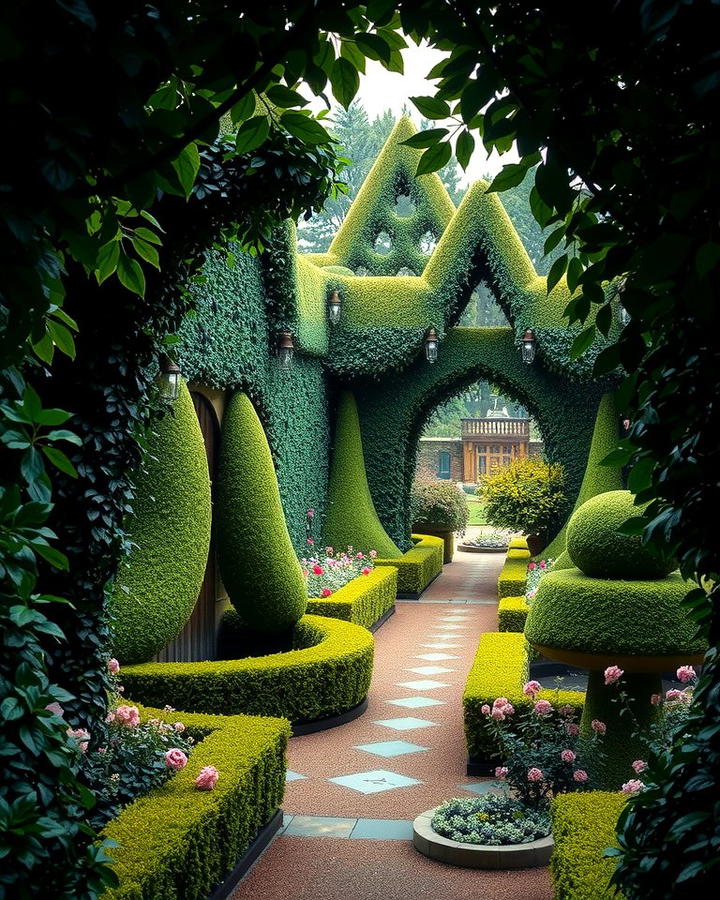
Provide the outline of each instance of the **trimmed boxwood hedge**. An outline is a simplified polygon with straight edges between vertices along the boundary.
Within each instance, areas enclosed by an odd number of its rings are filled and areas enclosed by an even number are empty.
[[[308,613],[316,615],[331,617],[351,622],[369,629],[394,606],[397,593],[398,574],[397,569],[391,566],[374,568],[368,575],[362,575],[354,579],[327,598],[312,598],[308,600]]]
[[[398,572],[397,592],[401,594],[420,594],[443,569],[444,551],[444,542],[443,538],[426,535],[414,534],[410,536],[415,546],[398,558],[384,559],[378,558],[374,560],[375,566],[394,566]]]
[[[501,600],[506,597],[519,596],[525,593],[527,578],[527,567],[530,557],[530,552],[514,548],[508,550],[505,562],[498,577],[498,596]]]
[[[127,695],[147,705],[158,706],[169,704],[177,709],[214,714],[231,715],[239,713],[285,717],[296,724],[343,712],[357,705],[367,696],[372,673],[374,649],[374,637],[365,629],[352,623],[306,614],[294,628],[294,650],[261,657],[188,663],[151,663],[123,668],[123,679]]]
[[[530,705],[531,701],[523,695],[522,689],[529,676],[529,647],[523,634],[510,632],[488,632],[481,636],[476,655],[468,676],[463,697],[464,725],[468,756],[483,759],[497,755],[498,749],[489,732],[483,725],[484,717],[481,711],[482,704],[491,704],[498,697],[505,697],[517,708]],[[584,701],[584,693],[560,690],[558,698],[559,704],[571,705],[581,712]],[[556,690],[542,690],[538,696],[554,703],[556,699]]]
[[[558,795],[552,802],[552,831],[555,845],[550,862],[550,868],[555,900],[623,900],[623,896],[608,885],[617,863],[611,858],[603,858],[604,849],[617,846],[616,825],[628,796],[615,792],[593,791]]]
[[[163,711],[159,709],[141,709],[141,715],[171,722],[182,721],[197,743],[186,767],[174,775],[166,784],[127,806],[103,831],[102,837],[117,841],[119,846],[109,851],[120,885],[103,893],[105,900],[167,900],[180,897],[184,900],[205,900],[246,850],[260,828],[270,820],[280,806],[285,788],[285,753],[290,732],[288,723],[280,719],[241,716],[223,717]],[[214,791],[196,790],[193,782],[202,768],[208,765],[216,766],[220,776]]]
[[[523,632],[529,609],[525,596],[518,596],[516,597],[505,597],[500,599],[498,607],[498,630],[502,632]]]
[[[112,652],[123,664],[148,660],[179,634],[192,614],[202,583],[209,551],[211,526],[211,492],[205,448],[197,416],[187,386],[183,382],[173,409],[158,423],[156,432],[150,437],[141,472],[137,473],[134,512],[126,526],[134,548],[118,569],[109,607],[112,626]]]

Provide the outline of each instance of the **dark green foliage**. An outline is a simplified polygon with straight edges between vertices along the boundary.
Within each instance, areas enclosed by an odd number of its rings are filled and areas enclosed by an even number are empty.
[[[285,783],[285,752],[290,734],[288,725],[280,720],[239,716],[229,718],[178,712],[169,714],[161,709],[144,709],[141,713],[173,723],[180,719],[197,742],[187,766],[161,788],[131,804],[104,830],[104,835],[118,842],[120,847],[113,851],[114,869],[120,879],[120,887],[103,895],[110,900],[166,900],[170,897],[182,897],[186,900],[205,900],[224,876],[231,870],[261,827],[271,819],[282,801]],[[220,772],[217,786],[213,791],[197,790],[193,783],[202,768],[211,764]]]
[[[192,613],[203,580],[210,541],[211,515],[211,498],[204,444],[195,410],[187,388],[183,383],[173,411],[161,421],[149,442],[143,468],[135,480],[137,496],[132,519],[126,526],[135,548],[119,568],[109,609],[112,622],[111,652],[122,663],[145,662],[179,634]]]
[[[295,723],[313,720],[345,711],[360,703],[368,693],[372,672],[374,645],[373,637],[366,629],[351,623],[318,616],[304,616],[293,631],[293,650],[260,657],[189,663],[150,663],[123,668],[123,678],[127,695],[148,705],[170,704],[178,709],[224,715],[245,714],[284,717]]]
[[[458,490],[455,484],[445,484],[429,482],[415,482],[411,494],[411,517],[414,530],[422,532],[423,527],[449,528],[453,531],[463,531],[468,521],[468,507],[464,493]]]
[[[626,535],[618,532],[630,519],[642,515],[644,507],[635,505],[635,498],[631,492],[618,490],[602,493],[587,501],[574,512],[567,526],[567,552],[574,565],[587,575],[597,578],[636,580],[662,578],[676,568],[676,560],[659,558],[643,545],[641,535]]]
[[[525,631],[528,640],[539,645],[600,654],[653,655],[698,654],[705,650],[708,641],[696,635],[696,627],[682,601],[687,592],[687,584],[677,572],[662,579],[647,581],[590,578],[575,568],[547,572],[540,581],[535,599],[531,605]]]
[[[428,535],[418,535],[412,534],[411,539],[413,546],[401,556],[384,559],[379,557],[374,560],[375,566],[392,566],[398,569],[398,592],[402,593],[417,594],[423,591],[442,570],[444,558],[444,539]]]
[[[324,533],[326,542],[337,549],[344,549],[349,546],[376,550],[380,558],[394,558],[402,555],[382,526],[378,518],[368,486],[360,427],[355,399],[351,393],[345,391],[339,402],[332,454],[332,459],[328,495],[328,510]]]
[[[216,514],[220,571],[232,603],[250,627],[259,632],[280,633],[291,629],[304,613],[307,600],[304,580],[286,525],[270,450],[261,424],[247,395],[238,391],[229,401],[223,420],[223,434],[217,475]]]

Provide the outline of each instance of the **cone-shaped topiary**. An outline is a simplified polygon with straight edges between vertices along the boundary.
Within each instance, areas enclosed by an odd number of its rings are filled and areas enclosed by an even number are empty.
[[[343,392],[339,403],[328,494],[328,512],[325,527],[325,538],[327,543],[341,550],[350,545],[366,550],[376,549],[379,557],[385,559],[397,558],[403,555],[386,532],[377,515],[370,492],[367,480],[357,406],[353,395],[349,392]]]
[[[134,514],[127,524],[129,536],[136,546],[119,568],[110,604],[113,634],[112,651],[121,663],[146,662],[178,635],[188,620],[196,603],[206,567],[211,531],[211,491],[204,443],[196,413],[187,387],[182,382],[174,410],[162,419],[150,439],[142,470],[136,477],[136,499],[133,503]]]
[[[618,530],[630,519],[641,515],[643,507],[634,506],[634,496],[630,491],[618,490],[600,494],[586,501],[572,516],[568,524],[566,549],[575,566],[587,575],[598,578],[615,578],[631,580],[661,579],[676,568],[676,562],[670,558],[661,558],[652,554],[642,541],[640,536],[619,535]]]
[[[287,528],[270,450],[262,425],[250,400],[244,393],[237,393],[230,399],[225,413],[218,469],[216,499],[217,538],[221,576],[233,605],[249,627],[263,633],[280,633],[291,629],[304,613],[307,602],[305,582]]]

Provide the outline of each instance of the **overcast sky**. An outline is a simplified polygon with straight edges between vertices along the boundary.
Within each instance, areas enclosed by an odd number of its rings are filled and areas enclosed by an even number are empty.
[[[402,114],[403,107],[407,105],[415,122],[419,124],[421,116],[409,101],[410,96],[434,96],[436,83],[429,81],[424,77],[445,54],[437,49],[426,47],[417,47],[409,40],[409,47],[402,51],[405,71],[403,75],[385,70],[378,62],[367,60],[366,75],[360,75],[360,87],[357,99],[361,101],[371,119],[381,114],[389,107],[397,118]],[[517,154],[512,150],[500,157],[495,152],[489,158],[481,144],[476,140],[476,148],[466,173],[460,182],[464,185],[478,179],[485,173],[495,174],[507,163],[518,161]],[[321,109],[324,105],[321,100],[314,98],[312,104],[313,109]],[[444,123],[437,122],[438,127]]]

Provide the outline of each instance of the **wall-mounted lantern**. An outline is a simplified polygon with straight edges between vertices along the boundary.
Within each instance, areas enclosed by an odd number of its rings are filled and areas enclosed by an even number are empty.
[[[523,336],[521,350],[523,362],[529,365],[532,364],[535,358],[536,350],[536,339],[534,333],[531,329],[527,329]]]
[[[434,328],[430,328],[427,333],[425,339],[425,352],[426,358],[429,363],[433,363],[437,361],[438,355],[438,345],[439,341],[437,333]]]
[[[294,344],[292,334],[286,330],[280,331],[277,348],[277,353],[278,369],[286,371],[291,369],[294,353]]]
[[[328,300],[328,318],[331,324],[338,324],[341,317],[341,298],[338,290],[336,289],[330,293]]]
[[[173,402],[178,398],[181,373],[181,367],[171,360],[165,355],[163,355],[160,364],[160,385],[163,396],[169,401]]]

